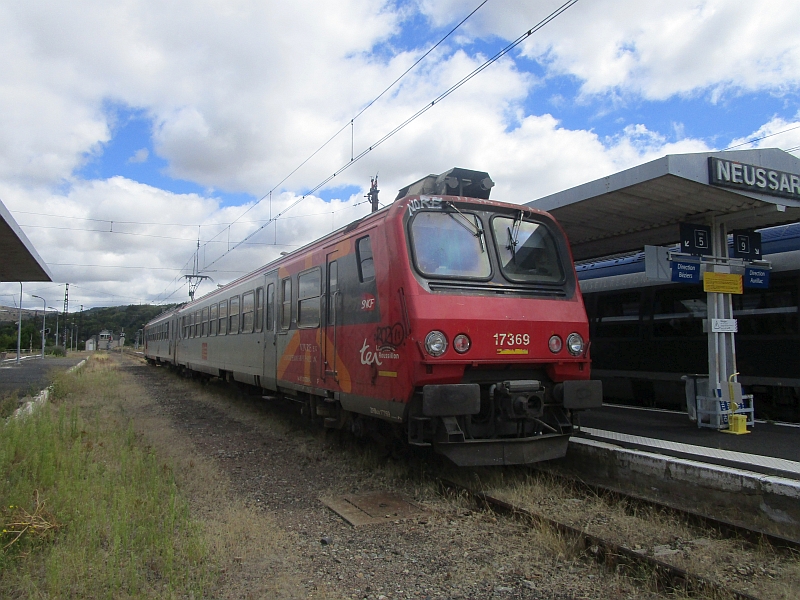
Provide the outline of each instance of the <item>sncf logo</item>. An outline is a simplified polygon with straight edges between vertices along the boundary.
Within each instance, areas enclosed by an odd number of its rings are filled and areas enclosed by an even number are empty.
[[[370,294],[363,294],[361,300],[361,304],[360,309],[363,311],[372,311],[375,306],[375,297]]]

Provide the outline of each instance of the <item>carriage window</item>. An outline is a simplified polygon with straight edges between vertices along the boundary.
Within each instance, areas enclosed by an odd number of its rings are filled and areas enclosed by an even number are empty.
[[[787,281],[772,282],[770,289],[746,289],[743,295],[733,295],[733,316],[737,318],[739,326],[739,335],[796,335],[798,328],[798,290],[795,278]]]
[[[338,290],[338,265],[337,261],[331,261],[328,266],[327,310],[327,324],[336,324],[336,293]]]
[[[281,312],[280,325],[282,329],[289,329],[291,322],[291,312],[292,304],[291,299],[292,283],[291,278],[282,279],[281,286]]]
[[[202,316],[201,310],[197,310],[195,313],[195,318],[194,337],[200,337],[201,333],[202,321],[201,315]]]
[[[298,275],[298,314],[297,319],[298,327],[305,327],[310,328],[319,326],[320,316],[320,269],[316,268],[308,272]]]
[[[640,292],[628,292],[628,293],[612,294],[602,296],[597,299],[596,335],[600,337],[613,338],[640,338]]]
[[[234,296],[229,299],[229,305],[228,315],[229,319],[228,330],[228,334],[237,334],[239,331],[239,296]]]
[[[544,224],[522,220],[521,215],[517,218],[496,216],[492,220],[494,236],[503,273],[510,281],[544,283],[562,283],[565,278],[555,239]]]
[[[371,281],[375,278],[374,264],[370,238],[371,237],[367,236],[357,240],[357,256],[359,267],[359,277],[361,282]]]
[[[263,323],[264,288],[260,287],[256,289],[255,320],[255,331],[258,332],[262,331]]]
[[[273,331],[275,303],[275,285],[271,283],[267,286],[267,296],[266,300],[267,304],[266,311],[266,329],[269,331]]]
[[[469,214],[423,212],[415,214],[410,228],[412,245],[416,267],[422,274],[437,277],[454,277],[487,278],[491,275],[491,266],[481,223],[477,216]]]
[[[209,309],[209,323],[210,331],[209,335],[213,336],[217,335],[218,306],[217,304],[212,304]]]
[[[676,337],[699,336],[703,335],[702,321],[707,317],[706,295],[701,290],[690,287],[670,287],[663,289],[656,290],[653,305],[653,337]]]
[[[242,295],[242,320],[241,333],[253,333],[254,317],[254,292],[248,292]]]
[[[227,331],[227,300],[222,300],[219,304],[218,335],[225,335]]]
[[[204,337],[208,335],[208,307],[202,309],[202,323],[201,336]]]

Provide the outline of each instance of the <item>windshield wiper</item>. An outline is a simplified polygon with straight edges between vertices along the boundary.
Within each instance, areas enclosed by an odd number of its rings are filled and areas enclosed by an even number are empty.
[[[507,247],[511,252],[512,256],[512,263],[516,265],[516,249],[518,242],[519,229],[522,221],[522,211],[519,211],[512,224],[512,227],[507,229],[509,240]]]
[[[456,218],[457,217],[448,211],[447,214],[473,235],[478,238],[481,246],[481,251],[485,253],[484,235],[484,231],[480,220],[477,216],[474,223],[467,218],[453,203],[449,202],[445,205],[450,207],[458,213],[462,217],[463,221]]]

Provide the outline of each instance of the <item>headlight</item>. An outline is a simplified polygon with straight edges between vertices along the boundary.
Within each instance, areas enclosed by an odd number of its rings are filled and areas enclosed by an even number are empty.
[[[456,351],[461,354],[465,353],[469,350],[471,343],[469,337],[465,334],[458,334],[454,339],[453,346]]]
[[[581,335],[577,333],[571,333],[567,339],[567,346],[569,353],[575,356],[580,355],[583,351],[584,347],[584,343],[583,339]]]
[[[427,335],[425,341],[425,346],[428,353],[432,356],[437,357],[443,355],[447,348],[447,339],[444,333],[434,330]]]
[[[548,346],[552,353],[557,353],[561,351],[563,344],[561,339],[558,335],[554,335],[549,339]]]

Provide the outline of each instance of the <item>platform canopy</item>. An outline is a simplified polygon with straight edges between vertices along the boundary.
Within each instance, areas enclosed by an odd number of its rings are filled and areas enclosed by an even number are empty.
[[[31,243],[4,205],[0,201],[0,282],[53,281],[52,274]]]
[[[723,221],[731,228],[761,228],[800,220],[800,159],[780,149],[758,149],[670,155],[534,201],[527,206],[551,212],[568,234],[575,261],[579,261],[643,249],[644,245],[668,245],[679,242],[679,223],[711,224],[712,220]]]

